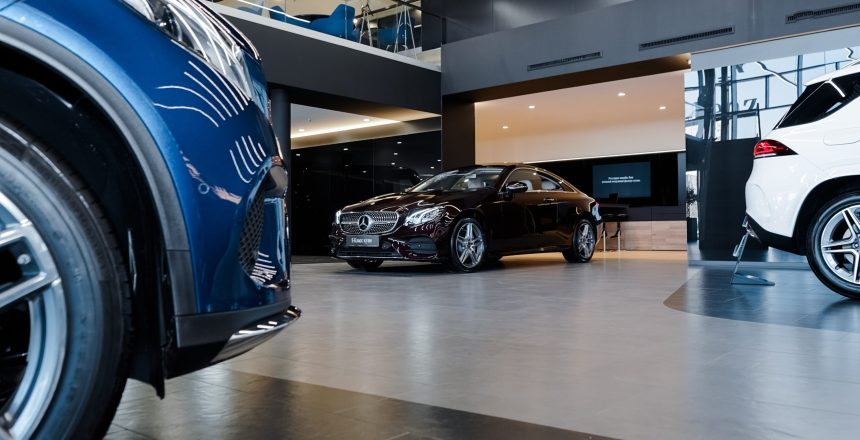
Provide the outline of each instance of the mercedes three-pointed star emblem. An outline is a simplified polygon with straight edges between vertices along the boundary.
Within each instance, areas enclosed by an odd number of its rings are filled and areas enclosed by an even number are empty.
[[[358,223],[358,227],[360,231],[364,232],[370,229],[371,225],[373,224],[373,220],[367,215],[363,215],[359,218]]]

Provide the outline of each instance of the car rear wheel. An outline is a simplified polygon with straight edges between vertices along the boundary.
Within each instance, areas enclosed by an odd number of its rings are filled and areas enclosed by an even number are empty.
[[[460,272],[473,272],[479,269],[485,261],[486,255],[485,235],[480,225],[475,219],[469,218],[463,218],[457,222],[455,226],[452,230],[450,247],[451,253],[449,264],[453,270]]]
[[[381,266],[384,260],[378,259],[361,259],[359,260],[347,260],[348,265],[353,268],[358,269],[369,271],[375,270]]]
[[[18,128],[0,119],[0,438],[94,438],[103,436],[119,402],[126,380],[130,309],[129,294],[122,262],[95,201],[63,163],[50,159],[49,151]]]
[[[837,293],[852,299],[860,299],[860,194],[854,193],[839,196],[824,206],[815,216],[807,235],[807,252],[810,265],[813,271],[822,282]]]
[[[587,219],[582,219],[576,224],[572,238],[572,246],[570,250],[563,251],[563,255],[568,262],[584,263],[589,261],[593,256],[595,250],[596,240],[596,229],[593,223]]]

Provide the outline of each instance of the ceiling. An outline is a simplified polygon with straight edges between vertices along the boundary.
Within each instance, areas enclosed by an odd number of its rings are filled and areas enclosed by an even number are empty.
[[[349,113],[301,105],[291,104],[291,138],[298,138],[322,134],[398,123],[399,121]]]
[[[664,118],[664,112],[677,113],[683,120],[683,71],[662,74],[539,93],[476,103],[476,134],[480,137],[489,139],[508,136],[513,133],[521,134],[534,131],[560,128],[565,130],[591,126]],[[621,92],[627,93],[623,98],[617,95]],[[659,110],[659,106],[666,106],[666,110]],[[528,109],[533,104],[536,109]],[[506,124],[509,129],[501,129]]]
[[[493,159],[507,161],[541,161],[632,154],[683,149],[684,93],[684,70],[667,73],[558,90],[476,103],[476,149],[478,162]]]

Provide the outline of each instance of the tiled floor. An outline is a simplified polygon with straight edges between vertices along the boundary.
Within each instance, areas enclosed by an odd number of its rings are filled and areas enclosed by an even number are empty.
[[[559,255],[505,258],[503,267],[466,275],[449,273],[434,265],[386,264],[376,273],[357,272],[340,263],[294,265],[294,302],[306,311],[301,321],[271,341],[240,358],[168,383],[168,398],[160,403],[141,384],[131,385],[109,435],[115,438],[415,438],[580,438],[588,433],[616,438],[649,439],[800,438],[855,439],[860,426],[860,344],[860,303],[846,302],[822,286],[806,271],[771,271],[763,274],[777,282],[775,287],[732,287],[725,269],[688,268],[684,253],[627,253],[602,255],[586,265],[566,264]]]

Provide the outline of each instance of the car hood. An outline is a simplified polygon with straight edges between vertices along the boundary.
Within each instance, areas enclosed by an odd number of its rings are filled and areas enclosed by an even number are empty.
[[[402,212],[419,208],[443,205],[451,205],[461,209],[468,206],[472,206],[492,193],[492,188],[470,191],[441,191],[410,193],[394,193],[377,196],[372,198],[343,208],[342,212],[387,211],[395,211]]]

